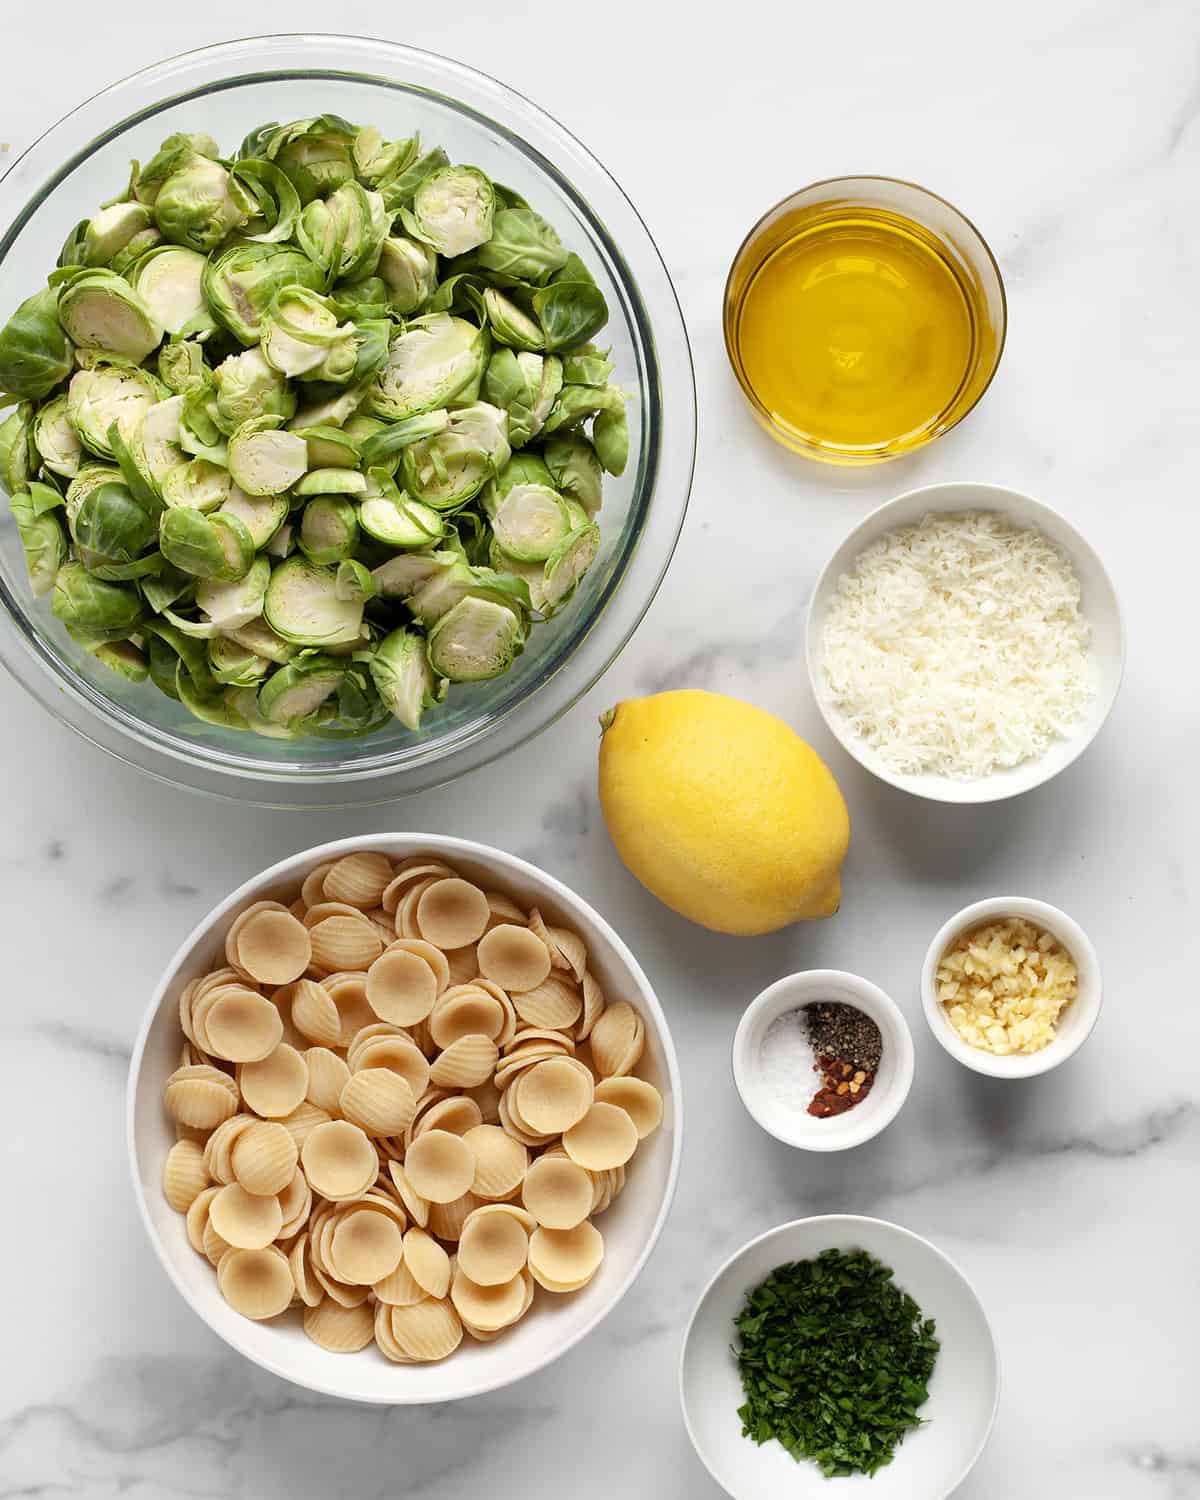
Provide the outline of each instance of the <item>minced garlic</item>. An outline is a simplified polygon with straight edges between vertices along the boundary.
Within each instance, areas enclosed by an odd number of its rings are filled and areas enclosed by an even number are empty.
[[[937,996],[956,1031],[969,1044],[998,1055],[1037,1052],[1053,1040],[1061,1012],[1076,996],[1078,974],[1073,960],[1054,936],[1022,918],[1009,918],[984,924],[961,935],[940,959],[936,977]]]

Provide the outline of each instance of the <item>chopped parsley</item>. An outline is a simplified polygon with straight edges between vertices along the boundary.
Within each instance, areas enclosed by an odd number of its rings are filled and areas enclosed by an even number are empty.
[[[928,1386],[939,1348],[933,1319],[926,1319],[914,1299],[894,1283],[892,1270],[865,1252],[830,1249],[813,1259],[780,1265],[751,1293],[735,1323],[741,1341],[736,1356],[747,1401],[739,1408],[744,1434],[760,1445],[774,1438],[798,1461],[806,1458],[818,1463],[826,1477],[875,1472],[888,1463],[907,1432],[922,1424],[917,1412],[928,1398]]]

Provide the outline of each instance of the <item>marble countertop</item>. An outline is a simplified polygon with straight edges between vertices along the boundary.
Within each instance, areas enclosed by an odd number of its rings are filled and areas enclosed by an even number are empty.
[[[259,812],[171,793],[92,751],[1,677],[0,946],[7,976],[0,1014],[3,1342],[0,1370],[0,1500],[72,1494],[78,1500],[313,1500],[431,1495],[711,1500],[720,1493],[693,1457],[678,1415],[674,1367],[691,1302],[719,1262],[748,1237],[792,1217],[841,1209],[892,1218],[937,1241],[973,1278],[996,1329],[1005,1380],[994,1440],[961,1494],[971,1500],[1189,1500],[1200,1495],[1199,1011],[1193,956],[1200,815],[1196,787],[1195,464],[1200,455],[1196,184],[1200,158],[1200,12],[1179,0],[1016,0],[972,24],[953,0],[824,8],[751,0],[710,22],[694,7],[615,0],[564,25],[547,8],[466,1],[383,18],[377,5],[292,0],[287,26],[390,34],[482,66],[543,103],[598,153],[641,209],[674,276],[694,344],[702,431],[691,511],[675,563],[639,634],[600,686],[548,733],[504,762],[420,800],[341,815]],[[602,1328],[554,1367],[505,1392],[439,1410],[360,1410],[309,1395],[249,1366],[208,1332],[165,1281],[136,1218],[125,1159],[122,1101],[129,1048],[156,974],[183,934],[230,887],[282,854],[342,834],[391,827],[476,835],[535,861],[574,886],[620,929],[660,990],[693,1094],[676,1209],[646,1274]],[[809,697],[800,649],[804,606],[819,564],[865,511],[902,488],[949,478],[996,480],[1062,507],[1110,562],[1129,624],[1129,673],[1111,722],[1086,756],[1056,781],[1015,803],[977,809],[924,805],[869,779],[829,738]],[[723,274],[746,225],[793,185],[857,168],[914,178],[959,202],[992,241],[1008,284],[1011,338],[998,379],[977,414],[923,457],[859,476],[805,467],[754,428],[725,362],[718,323]],[[702,933],[661,908],[628,877],[609,844],[595,800],[596,715],[613,700],[666,685],[712,687],[778,711],[830,759],[855,822],[838,918],[748,942]],[[1095,938],[1106,971],[1107,1005],[1096,1035],[1067,1069],[1025,1085],[998,1085],[955,1066],[931,1039],[918,1012],[917,971],[931,932],[965,901],[999,892],[1038,895],[1069,910]],[[917,1079],[905,1111],[880,1140],[827,1160],[777,1147],[743,1113],[726,1070],[731,1034],[744,1002],[778,975],[814,965],[853,968],[891,991],[913,1023]],[[91,5],[8,6],[0,137],[18,151],[80,97],[159,56],[247,31],[246,7],[227,0],[180,8],[126,0],[100,28]],[[732,507],[742,534],[771,540],[738,558],[722,526]]]

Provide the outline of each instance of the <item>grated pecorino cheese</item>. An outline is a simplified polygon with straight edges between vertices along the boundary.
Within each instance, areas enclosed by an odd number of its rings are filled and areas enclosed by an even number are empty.
[[[897,529],[866,548],[839,581],[825,619],[823,665],[832,700],[852,728],[898,774],[932,773],[975,780],[1043,754],[1055,739],[1066,736],[1079,719],[1091,694],[1087,665],[1088,627],[1080,608],[1080,585],[1070,561],[1040,530],[1020,528],[998,513],[927,514],[918,524]]]

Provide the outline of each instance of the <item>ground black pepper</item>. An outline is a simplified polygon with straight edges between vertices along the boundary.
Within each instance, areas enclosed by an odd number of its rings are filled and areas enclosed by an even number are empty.
[[[821,1076],[821,1085],[810,1101],[807,1112],[821,1119],[844,1113],[862,1101],[870,1091],[882,1054],[882,1039],[876,1022],[852,1006],[835,1002],[815,1002],[803,1008],[804,1024],[816,1058],[814,1068]]]

